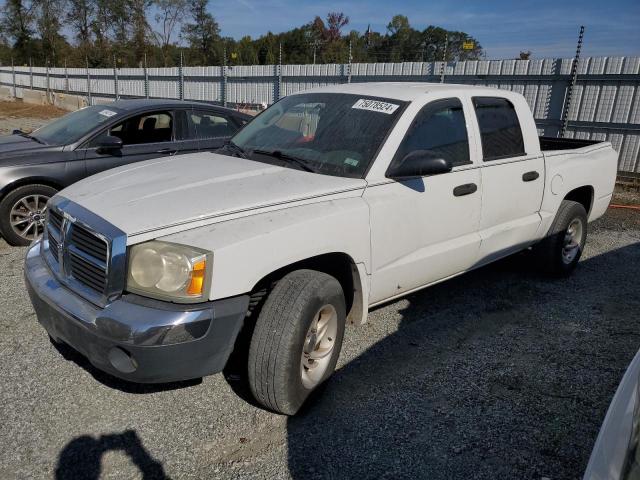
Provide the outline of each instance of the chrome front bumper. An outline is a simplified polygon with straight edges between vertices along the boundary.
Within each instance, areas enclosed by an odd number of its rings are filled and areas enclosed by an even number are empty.
[[[158,383],[196,378],[219,372],[224,368],[243,323],[249,300],[247,295],[194,305],[174,304],[127,294],[101,308],[82,298],[57,281],[40,253],[40,241],[29,247],[25,261],[25,282],[38,319],[53,339],[67,344],[88,358],[94,366],[122,379],[144,383]]]

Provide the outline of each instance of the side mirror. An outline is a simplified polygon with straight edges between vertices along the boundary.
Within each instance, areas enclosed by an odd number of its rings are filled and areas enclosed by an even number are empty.
[[[401,162],[391,166],[387,172],[387,177],[395,179],[404,179],[434,175],[450,172],[453,167],[449,161],[427,150],[417,150],[411,152],[404,157]]]
[[[107,152],[122,149],[123,143],[121,139],[117,137],[108,135],[104,135],[98,139],[97,146],[99,151],[103,152]]]

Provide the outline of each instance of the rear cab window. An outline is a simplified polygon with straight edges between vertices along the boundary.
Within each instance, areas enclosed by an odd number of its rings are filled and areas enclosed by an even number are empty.
[[[508,99],[497,97],[473,97],[473,103],[479,127],[484,161],[490,161],[526,155],[521,127],[514,105]]]

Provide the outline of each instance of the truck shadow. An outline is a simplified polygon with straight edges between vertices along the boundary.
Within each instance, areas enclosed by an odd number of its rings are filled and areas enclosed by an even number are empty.
[[[581,262],[573,277],[555,281],[526,271],[530,261],[525,254],[510,258],[407,297],[381,310],[380,315],[400,316],[397,330],[339,369],[325,387],[313,397],[298,415],[287,420],[288,467],[292,478],[541,478],[574,478],[582,474],[605,413],[618,382],[640,344],[640,303],[636,281],[640,255],[640,242]],[[357,329],[375,328],[375,317],[370,324],[347,330],[347,335],[361,336]]]
[[[102,435],[96,438],[88,435],[79,436],[68,443],[60,453],[55,472],[55,480],[96,480],[100,478],[102,469],[101,465],[103,456],[110,451],[120,451],[126,454],[142,475],[143,480],[168,479],[161,463],[154,459],[144,447],[137,433],[131,429],[120,433]]]

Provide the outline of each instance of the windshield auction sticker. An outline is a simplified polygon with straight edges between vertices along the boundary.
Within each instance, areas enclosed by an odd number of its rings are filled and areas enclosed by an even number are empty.
[[[398,109],[399,105],[380,101],[367,99],[359,99],[351,108],[357,109],[379,112],[387,114],[392,114]]]
[[[116,115],[117,112],[112,111],[110,110],[104,109],[99,112],[99,114],[103,116],[110,117]]]

